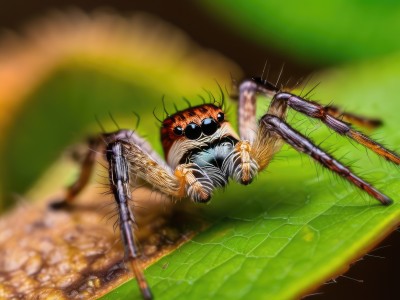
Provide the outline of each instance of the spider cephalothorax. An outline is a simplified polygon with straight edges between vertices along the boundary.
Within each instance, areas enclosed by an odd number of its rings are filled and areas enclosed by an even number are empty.
[[[244,184],[250,183],[258,170],[258,164],[248,156],[249,148],[244,151],[240,150],[241,145],[239,137],[226,119],[222,108],[213,104],[204,104],[180,111],[168,117],[163,121],[161,129],[161,139],[167,163],[172,168],[178,168],[176,173],[180,175],[182,170],[193,182],[185,188],[185,194],[195,202],[209,202],[213,189],[227,185],[229,176]],[[244,166],[242,160],[249,161]]]
[[[182,154],[179,148],[182,147],[187,148],[188,143],[191,147],[200,147],[209,142],[217,138],[233,135],[238,139],[236,134],[226,119],[221,107],[211,104],[204,104],[179,111],[168,117],[162,122],[161,131],[161,140],[166,160],[172,166],[177,166],[176,159],[179,163],[182,159]]]
[[[150,145],[134,131],[120,130],[114,133],[104,134],[91,140],[90,148],[95,151],[89,151],[83,163],[81,175],[75,183],[67,189],[66,201],[72,200],[86,184],[95,160],[96,153],[102,148],[109,165],[109,180],[112,193],[118,206],[120,228],[127,258],[137,279],[143,297],[149,300],[152,296],[144,276],[137,263],[138,255],[133,233],[134,217],[128,202],[132,201],[131,190],[140,178],[153,188],[173,199],[188,198],[197,203],[205,203],[209,201],[214,190],[227,185],[228,181],[232,179],[242,184],[249,184],[259,172],[267,167],[275,153],[279,151],[283,143],[287,143],[300,152],[304,153],[329,170],[340,176],[385,205],[391,204],[392,200],[357,175],[288,124],[285,119],[288,107],[311,118],[318,119],[340,135],[345,136],[361,144],[394,164],[400,165],[400,157],[355,129],[347,122],[353,122],[363,126],[374,127],[380,123],[375,120],[371,120],[343,112],[331,106],[325,107],[291,93],[282,91],[270,82],[258,79],[244,81],[240,86],[238,114],[239,134],[237,134],[226,119],[222,108],[213,104],[206,104],[186,109],[169,116],[162,122],[161,137],[166,163],[153,151]],[[257,92],[273,98],[266,113],[257,122],[256,117],[256,98]]]

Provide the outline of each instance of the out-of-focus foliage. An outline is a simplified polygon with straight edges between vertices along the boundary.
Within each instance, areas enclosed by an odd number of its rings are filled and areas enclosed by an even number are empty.
[[[219,94],[217,82],[222,86],[230,86],[230,73],[241,76],[236,66],[215,52],[198,48],[181,32],[149,16],[137,15],[129,19],[123,19],[114,15],[98,13],[90,16],[75,12],[68,14],[55,14],[38,24],[32,25],[23,37],[11,36],[3,41],[0,53],[0,96],[2,108],[0,112],[0,129],[2,133],[0,140],[0,179],[4,191],[0,198],[0,208],[9,206],[14,199],[10,194],[23,194],[48,166],[70,145],[84,140],[85,135],[100,132],[100,128],[95,121],[96,116],[109,132],[117,129],[108,114],[112,114],[122,128],[134,128],[137,121],[134,112],[140,114],[141,118],[138,130],[147,129],[148,139],[156,144],[159,139],[159,126],[152,112],[162,119],[165,115],[161,101],[162,95],[166,95],[167,107],[171,113],[172,102],[181,108],[186,106],[182,96],[199,102],[198,93],[208,98],[202,87],[214,92],[217,99]]]
[[[400,41],[397,37],[400,31],[400,2],[393,0],[380,1],[370,0],[345,0],[329,1],[307,0],[303,1],[289,0],[284,2],[277,0],[256,0],[252,1],[240,0],[232,2],[228,0],[216,1],[198,1],[220,20],[227,21],[236,31],[269,47],[275,47],[282,52],[306,61],[316,63],[336,63],[375,57],[399,51],[400,47]]]

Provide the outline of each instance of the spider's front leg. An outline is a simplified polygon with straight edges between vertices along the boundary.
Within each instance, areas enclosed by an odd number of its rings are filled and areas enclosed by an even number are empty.
[[[106,150],[106,155],[109,166],[109,177],[111,190],[118,207],[119,216],[118,217],[121,235],[125,250],[125,257],[130,263],[131,268],[135,276],[144,299],[152,299],[152,295],[147,282],[142,271],[139,267],[137,262],[138,254],[137,247],[132,229],[135,222],[134,216],[131,210],[128,202],[131,198],[129,164],[124,152],[126,147],[130,145],[121,140],[117,140],[108,144]]]
[[[258,86],[253,80],[246,80],[241,83],[239,90],[239,99],[238,114],[239,132],[242,143],[247,141],[250,145],[249,150],[250,157],[258,163],[258,172],[266,168],[271,160],[274,154],[279,151],[283,143],[279,135],[269,132],[264,128],[259,126],[256,115],[256,105],[258,90]],[[268,109],[267,113],[284,119],[286,117],[287,109],[287,103],[283,102],[279,102],[273,99]],[[270,83],[271,94],[264,93],[269,96],[273,95],[279,90]]]
[[[252,145],[251,157],[256,160],[260,167],[259,170],[265,169],[273,156],[280,148],[283,141],[289,144],[299,151],[307,154],[319,163],[349,181],[375,198],[385,205],[392,203],[391,199],[357,176],[350,170],[324,151],[316,146],[311,141],[288,125],[285,121],[287,108],[289,107],[310,117],[319,119],[332,129],[341,134],[351,138],[392,162],[400,164],[400,157],[395,152],[391,151],[354,129],[349,124],[337,119],[341,117],[347,121],[351,121],[359,125],[372,128],[380,125],[380,121],[368,119],[355,115],[342,112],[334,107],[324,107],[315,102],[307,100],[295,95],[281,91],[275,86],[267,81],[257,79],[244,81],[240,86],[239,119],[239,126],[241,135],[250,140]],[[257,92],[272,97],[272,101],[269,107],[267,114],[263,116],[259,123],[257,131],[249,130],[255,128],[255,106]]]
[[[161,158],[153,151],[150,145],[133,131],[121,130],[114,133],[101,135],[95,138],[90,139],[90,149],[83,160],[79,177],[71,186],[67,188],[64,201],[53,204],[53,208],[60,208],[70,204],[88,183],[96,161],[97,154],[103,153],[108,163],[109,183],[110,189],[118,208],[118,221],[126,258],[135,276],[144,299],[152,299],[152,295],[138,260],[139,252],[134,233],[135,217],[130,207],[135,204],[132,198],[132,189],[136,183],[137,177],[143,180],[152,188],[172,198],[183,198],[187,196],[196,202],[206,202],[210,199],[213,186],[210,178],[196,164],[180,164],[173,170],[163,162]]]
[[[261,93],[265,95],[273,95],[273,101],[270,108],[274,106],[273,103],[278,103],[281,105],[285,105],[309,117],[317,119],[321,121],[327,126],[339,134],[347,137],[366,147],[389,161],[398,165],[400,165],[400,156],[362,133],[352,128],[351,124],[345,122],[339,119],[342,116],[344,120],[366,127],[373,128],[380,125],[380,120],[368,119],[352,114],[341,112],[338,108],[329,106],[325,107],[313,101],[308,100],[288,92],[281,91],[270,83],[259,79],[255,79],[250,81],[245,81],[242,85],[247,86],[247,93]]]

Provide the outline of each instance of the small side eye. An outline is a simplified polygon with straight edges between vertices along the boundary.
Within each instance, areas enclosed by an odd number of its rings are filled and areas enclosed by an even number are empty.
[[[217,116],[217,120],[220,122],[222,122],[224,119],[224,113],[220,112],[219,112]]]
[[[184,132],[182,128],[183,127],[177,126],[173,129],[174,134],[179,136],[183,135]]]
[[[185,129],[185,134],[188,139],[194,140],[198,139],[201,135],[202,132],[201,127],[194,123],[189,123]]]

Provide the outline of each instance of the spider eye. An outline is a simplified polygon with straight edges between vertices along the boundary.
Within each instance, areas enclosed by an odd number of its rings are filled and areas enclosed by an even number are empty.
[[[216,121],[212,118],[207,118],[202,121],[202,123],[201,128],[203,133],[208,136],[212,135],[213,134],[217,131],[218,127],[218,125]]]
[[[182,128],[183,127],[177,126],[173,129],[174,134],[180,136],[181,134],[182,136],[184,132]]]
[[[187,138],[193,140],[198,139],[201,135],[202,132],[201,127],[194,123],[189,123],[186,128],[185,130],[185,134]]]
[[[220,122],[222,122],[224,119],[224,113],[220,112],[219,112],[217,116],[217,120]]]

